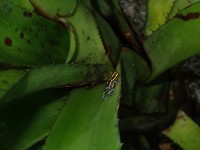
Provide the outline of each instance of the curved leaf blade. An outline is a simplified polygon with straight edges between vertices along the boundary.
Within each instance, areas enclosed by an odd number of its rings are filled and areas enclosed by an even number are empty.
[[[194,17],[188,17],[197,14],[200,10],[200,3],[196,3],[189,7],[184,10],[180,11],[179,16],[171,20],[157,31],[152,34],[145,43],[145,47],[150,59],[152,63],[152,68],[153,70],[151,78],[149,80],[155,79],[156,77],[171,67],[192,56],[200,53],[200,48],[199,50],[200,44],[199,38],[200,32],[199,27],[200,23],[200,19],[198,19],[198,16],[193,18]]]
[[[31,146],[43,139],[49,134],[51,126],[52,126],[56,119],[56,118],[64,104],[64,102],[66,91],[60,91],[53,89],[51,89],[27,96],[12,103],[9,103],[5,105],[1,105],[0,108],[0,149],[13,150],[23,150],[27,149]]]

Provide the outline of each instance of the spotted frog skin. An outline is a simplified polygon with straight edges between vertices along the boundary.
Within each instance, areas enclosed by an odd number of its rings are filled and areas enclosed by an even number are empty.
[[[102,97],[104,100],[107,95],[112,95],[115,89],[115,86],[119,77],[119,73],[115,71],[114,70],[111,74],[111,75],[106,84],[106,87],[103,93]]]

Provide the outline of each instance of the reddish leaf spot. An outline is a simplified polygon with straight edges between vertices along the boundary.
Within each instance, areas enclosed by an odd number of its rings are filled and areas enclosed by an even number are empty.
[[[88,37],[87,35],[87,41],[91,40],[90,39],[89,35]]]
[[[183,20],[186,21],[194,19],[198,19],[200,17],[200,13],[198,12],[194,13],[188,13],[187,15],[177,14],[175,17]]]
[[[31,40],[27,40],[28,44],[32,43],[31,42]]]
[[[22,31],[20,34],[20,38],[23,39],[24,37],[24,33]]]
[[[24,11],[23,14],[25,17],[32,17],[32,13],[30,12]]]
[[[4,42],[7,46],[11,46],[12,44],[12,40],[8,37],[6,37],[4,41]]]

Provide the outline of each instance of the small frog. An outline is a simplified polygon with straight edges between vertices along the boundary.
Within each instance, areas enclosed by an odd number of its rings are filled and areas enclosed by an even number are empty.
[[[115,86],[119,77],[119,73],[115,71],[114,70],[111,74],[111,75],[106,84],[106,87],[103,93],[102,97],[104,100],[107,95],[112,95],[115,89]]]

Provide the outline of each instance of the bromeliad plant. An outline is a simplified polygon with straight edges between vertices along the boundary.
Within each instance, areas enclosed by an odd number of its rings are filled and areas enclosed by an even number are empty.
[[[148,0],[148,16],[144,35],[137,32],[130,20],[123,12],[117,0],[84,0],[56,0],[0,0],[0,7],[0,95],[0,150],[23,150],[27,149],[34,150],[38,149],[51,150],[104,150],[131,149],[157,149],[158,145],[150,139],[161,134],[167,136],[184,149],[199,149],[200,130],[194,119],[181,112],[177,115],[183,96],[185,76],[180,73],[180,64],[183,60],[200,53],[199,31],[200,19],[200,2],[196,0],[187,1],[177,0]]]

